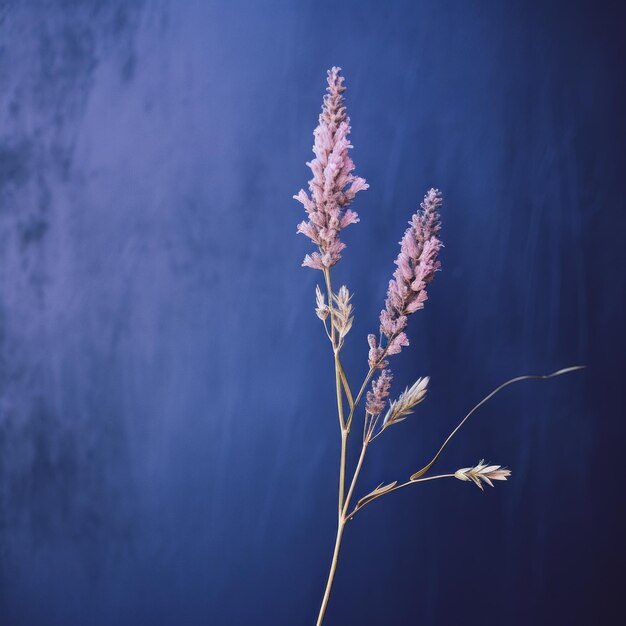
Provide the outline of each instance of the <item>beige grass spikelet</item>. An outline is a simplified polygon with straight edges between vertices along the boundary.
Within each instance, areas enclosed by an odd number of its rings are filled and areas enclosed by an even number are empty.
[[[429,381],[429,376],[420,378],[409,388],[406,388],[396,401],[392,402],[383,422],[383,428],[387,427],[404,420],[409,415],[413,412],[414,407],[421,402],[425,398]]]
[[[511,475],[511,471],[499,465],[488,465],[482,459],[477,466],[459,469],[455,472],[454,477],[462,481],[472,481],[483,491],[483,482],[493,487],[492,480],[505,481]]]

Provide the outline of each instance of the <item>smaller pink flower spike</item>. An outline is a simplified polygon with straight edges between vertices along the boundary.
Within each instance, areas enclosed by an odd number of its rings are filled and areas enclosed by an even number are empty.
[[[395,261],[396,269],[389,284],[384,308],[380,315],[380,336],[385,336],[387,341],[385,350],[372,334],[368,338],[370,349],[370,366],[380,368],[386,367],[383,354],[391,355],[399,353],[402,347],[409,345],[405,332],[407,324],[407,316],[423,308],[427,297],[426,288],[440,268],[438,257],[442,244],[438,237],[440,229],[439,209],[442,203],[442,197],[438,190],[430,188],[420,206],[422,210],[415,213],[412,217],[400,243],[400,252]]]
[[[367,392],[366,401],[366,411],[373,416],[377,416],[381,414],[385,407],[390,391],[392,379],[392,374],[390,370],[384,369],[376,379],[372,383],[372,390]]]

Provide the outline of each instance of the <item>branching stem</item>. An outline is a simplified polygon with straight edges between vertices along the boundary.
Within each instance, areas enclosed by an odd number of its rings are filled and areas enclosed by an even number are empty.
[[[366,412],[364,419],[364,430],[362,447],[357,464],[351,479],[347,494],[345,492],[346,478],[347,446],[349,434],[355,411],[375,371],[374,367],[370,367],[356,397],[354,399],[339,357],[344,338],[338,332],[335,326],[334,298],[329,268],[324,271],[330,318],[330,334],[324,321],[324,325],[333,350],[335,373],[335,385],[338,416],[341,434],[341,448],[338,495],[338,512],[337,531],[332,560],[324,594],[317,621],[317,626],[321,626],[328,604],[336,571],[345,525],[354,515],[368,504],[384,495],[413,484],[446,478],[454,477],[454,474],[443,474],[427,477],[423,477],[434,465],[445,448],[454,436],[471,416],[484,404],[505,387],[520,381],[534,379],[548,379],[580,369],[582,366],[569,367],[547,375],[534,375],[520,376],[507,381],[495,389],[476,405],[461,421],[446,439],[429,463],[411,476],[410,480],[382,491],[361,501],[349,513],[350,505],[365,458],[369,444],[382,433],[384,427],[374,435],[377,419]],[[344,413],[344,394],[349,408],[347,418]],[[386,347],[381,359],[386,356]]]
[[[382,496],[407,486],[418,483],[444,478],[449,478],[454,477],[454,474],[442,474],[439,475],[408,481],[389,489],[378,495],[374,496],[359,506],[358,504],[350,513],[345,516],[346,522],[353,518],[356,513],[368,504]]]

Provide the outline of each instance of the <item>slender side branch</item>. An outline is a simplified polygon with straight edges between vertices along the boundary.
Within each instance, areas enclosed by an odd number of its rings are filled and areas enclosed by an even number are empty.
[[[375,370],[370,368],[360,388],[356,398],[355,398],[351,409],[349,413],[347,418],[346,425],[349,431],[353,419],[354,413],[360,401]]]
[[[344,413],[341,376],[340,375],[340,371],[341,367],[339,357],[339,352],[336,347],[334,353],[335,375],[335,382],[337,401],[337,405],[339,420],[342,430],[346,429],[346,423],[344,419]]]
[[[329,269],[325,268],[323,273],[324,275],[327,294],[328,306],[330,314],[331,320],[331,340],[333,347],[333,351],[336,347],[335,336],[335,325],[333,322],[334,314],[332,304],[332,293],[333,295],[332,289]]]
[[[367,386],[376,370],[375,368],[370,367],[370,368],[360,388],[356,398],[353,403],[351,409],[349,413],[346,421],[346,425],[349,431],[351,424],[352,420],[357,407],[365,391]],[[384,359],[387,354],[387,349],[386,347],[382,353],[381,359]]]
[[[343,410],[342,386],[340,373],[341,369],[339,358],[339,353],[340,347],[336,339],[336,335],[334,319],[334,313],[332,304],[333,300],[333,294],[330,275],[330,271],[326,268],[324,272],[331,319],[331,340],[333,348],[335,369],[336,389],[338,414],[341,427],[344,430],[345,424]]]
[[[515,383],[527,380],[545,380],[585,368],[585,366],[574,366],[562,369],[547,375],[526,375],[513,378],[500,385],[473,407],[470,411],[450,434],[429,463],[410,477],[413,481],[424,475],[435,463],[445,448],[453,437],[470,417],[484,404],[504,388]]]
[[[445,478],[453,478],[455,474],[443,474],[439,475],[412,480],[406,482],[395,486],[384,491],[378,495],[375,495],[360,505],[357,505],[350,513],[346,515],[346,521],[351,520],[357,512],[366,506],[366,505],[382,496],[407,486],[418,483]]]
[[[333,348],[335,372],[335,381],[338,415],[341,432],[341,451],[339,477],[338,500],[338,515],[341,520],[344,502],[347,449],[347,441],[349,429],[344,418],[343,396],[342,389],[347,390],[346,393],[350,407],[354,405],[350,391],[344,374],[339,355],[341,347],[341,341],[337,341],[335,331],[335,326],[333,318],[334,314],[332,305],[333,299],[333,294],[330,274],[330,270],[327,267],[324,272],[331,319],[331,341]]]
[[[341,451],[340,464],[339,485],[338,508],[338,514],[340,523],[343,513],[346,473],[347,447],[348,431],[344,428],[341,429]]]
[[[342,518],[345,523],[345,516],[349,507],[350,503],[363,463],[369,442],[366,438],[363,443],[359,459],[348,491],[342,511]]]
[[[351,412],[354,408],[355,403],[344,371],[341,363],[338,359],[339,371],[346,397],[348,401]]]

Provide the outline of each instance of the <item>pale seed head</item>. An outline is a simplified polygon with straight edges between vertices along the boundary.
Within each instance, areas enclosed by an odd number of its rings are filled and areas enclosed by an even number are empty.
[[[413,412],[414,407],[424,399],[427,392],[427,388],[429,381],[429,377],[418,378],[411,387],[406,389],[399,397],[396,401],[392,402],[383,422],[383,428],[403,420]]]
[[[325,321],[327,318],[330,312],[328,305],[325,302],[325,298],[319,287],[320,286],[316,286],[316,307],[315,311],[317,316],[320,320]]]
[[[459,469],[455,472],[454,477],[462,481],[472,481],[483,491],[483,482],[493,487],[492,481],[495,480],[505,481],[511,474],[510,470],[498,465],[488,465],[482,459],[476,466],[472,467]]]
[[[353,307],[350,301],[352,297],[346,286],[342,286],[339,290],[337,294],[333,294],[334,305],[333,310],[333,324],[341,340],[345,337],[351,329],[353,321]]]

